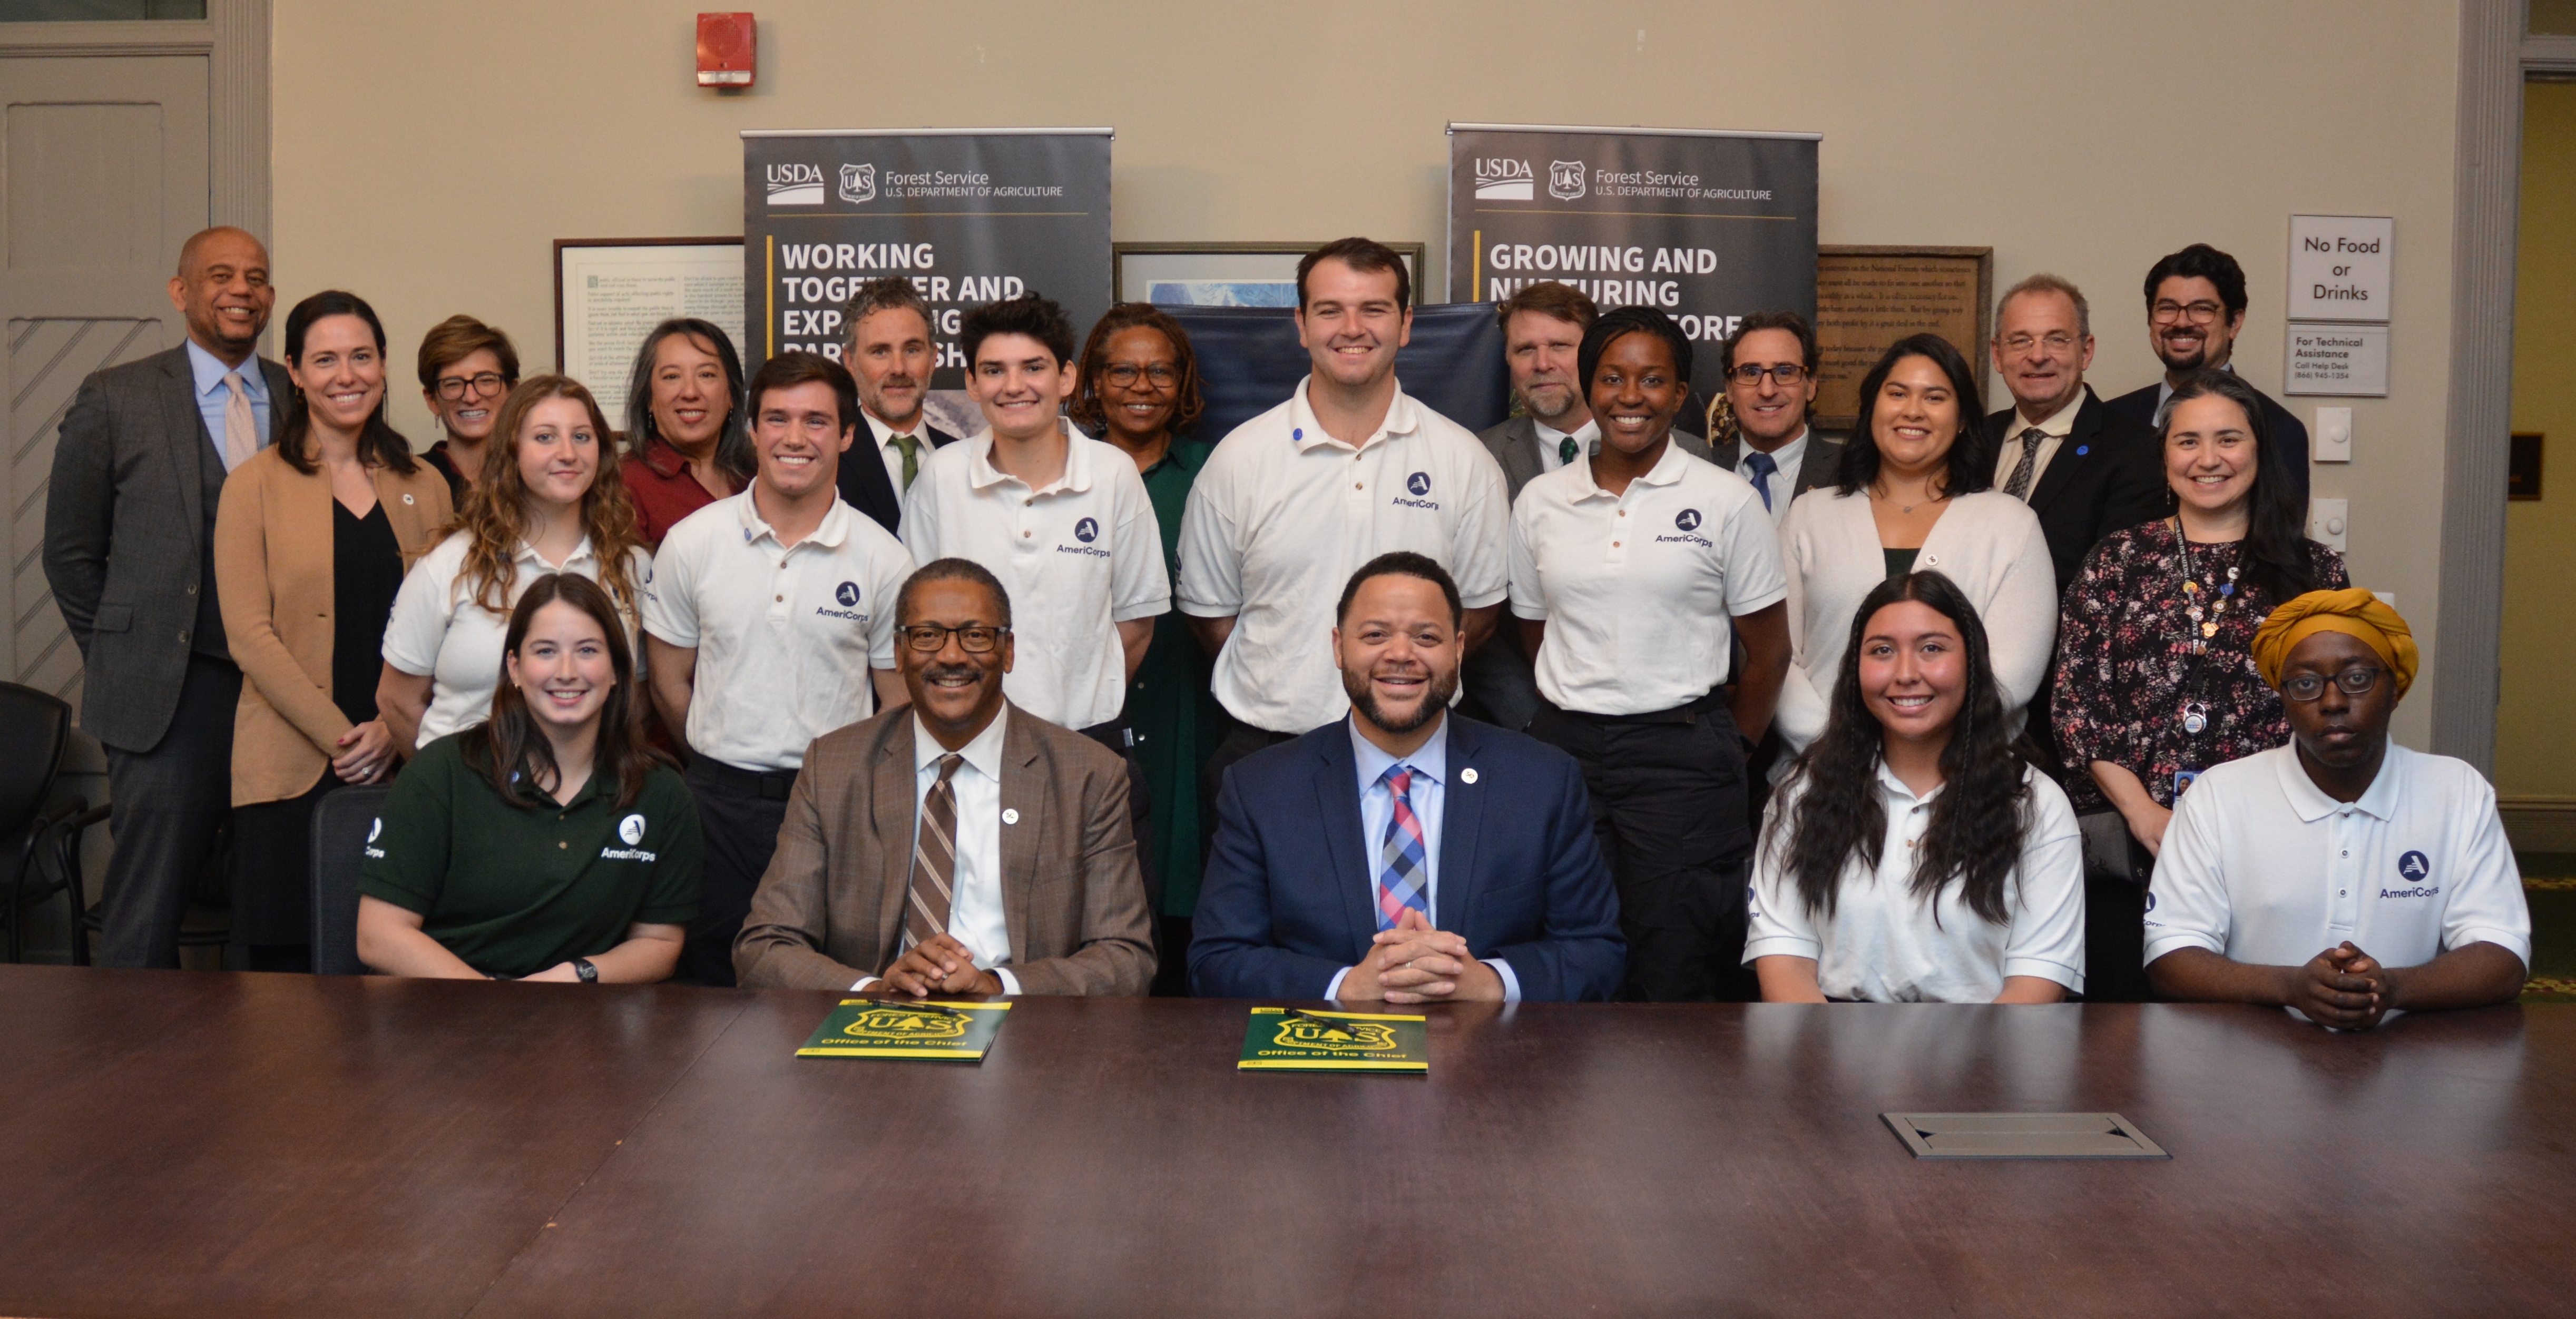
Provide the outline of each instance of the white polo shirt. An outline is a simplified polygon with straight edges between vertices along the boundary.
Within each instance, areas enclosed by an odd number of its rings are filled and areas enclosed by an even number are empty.
[[[2149,963],[2181,948],[2201,948],[2254,965],[2297,966],[2348,940],[2385,966],[2409,968],[2476,941],[2498,944],[2529,964],[2532,920],[2489,782],[2462,760],[2412,751],[2391,742],[2377,777],[2356,803],[2339,803],[2319,789],[2301,766],[2294,743],[2219,765],[2203,773],[2177,803],[2148,893],[2144,956]]]
[[[1608,716],[1669,710],[1696,700],[1729,677],[1732,618],[1785,600],[1786,584],[1775,528],[1749,483],[1669,443],[1654,467],[1617,496],[1597,485],[1587,458],[1528,481],[1513,508],[1509,546],[1511,611],[1518,618],[1547,621],[1547,631],[1534,663],[1539,692],[1560,708]]]
[[[1214,668],[1214,693],[1233,716],[1259,729],[1296,734],[1339,719],[1349,707],[1329,641],[1337,602],[1353,571],[1381,554],[1407,549],[1435,559],[1455,577],[1465,608],[1492,606],[1506,597],[1508,496],[1502,470],[1476,436],[1398,390],[1379,429],[1355,447],[1328,436],[1307,407],[1308,381],[1301,381],[1291,399],[1234,429],[1214,450],[1191,489],[1180,540],[1179,605],[1186,614],[1238,620]]]
[[[1059,478],[1039,489],[992,466],[990,432],[944,447],[923,467],[903,506],[902,539],[917,564],[951,556],[972,560],[995,574],[1009,591],[1016,662],[1003,681],[1009,699],[1040,719],[1078,730],[1117,719],[1125,700],[1124,652],[1114,624],[1168,613],[1170,596],[1156,515],[1135,463],[1123,453],[1060,422],[1069,440],[1065,468]]]
[[[673,526],[662,543],[644,601],[644,628],[664,643],[697,650],[686,738],[697,752],[743,770],[797,770],[808,746],[818,736],[870,716],[875,706],[870,668],[895,668],[895,597],[913,566],[900,541],[837,497],[815,532],[792,547],[783,546],[754,504],[754,487],[700,509]]]
[[[469,536],[453,533],[414,564],[401,585],[382,640],[382,658],[400,672],[432,678],[431,702],[420,723],[418,747],[489,720],[494,694],[501,679],[510,614],[527,587],[538,578],[561,570],[598,581],[601,565],[586,535],[561,565],[549,563],[527,543],[518,548],[503,608],[495,612],[469,598],[472,584],[462,580]],[[643,590],[652,574],[653,557],[639,546],[631,551],[628,580]],[[640,684],[645,662],[632,613],[628,612],[628,640]]]
[[[1772,797],[1748,893],[1749,927],[1743,962],[1781,954],[1817,960],[1819,988],[1830,998],[1878,1002],[1992,1002],[2009,976],[2046,978],[2078,993],[2084,986],[2085,912],[2080,831],[2065,794],[2051,778],[2024,767],[2031,795],[2021,854],[2005,885],[2006,926],[1989,923],[1968,906],[1954,877],[1930,906],[1911,893],[1914,857],[1939,790],[1919,799],[1880,762],[1876,778],[1888,824],[1876,869],[1865,868],[1858,855],[1847,861],[1831,916],[1809,912],[1784,864],[1787,846],[1779,825],[1802,792],[1803,778]]]

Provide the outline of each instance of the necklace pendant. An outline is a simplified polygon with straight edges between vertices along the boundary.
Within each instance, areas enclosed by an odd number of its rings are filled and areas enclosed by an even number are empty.
[[[2184,727],[2187,733],[2196,735],[2205,730],[2206,720],[2204,716],[2196,711],[2185,715],[2183,722]]]
[[[2235,591],[2235,585],[2232,580],[2219,588],[2219,594],[2224,597],[2232,597]]]
[[[2183,590],[2188,594],[2196,594],[2199,589],[2196,583],[2188,580],[2183,583]]]
[[[2201,630],[2203,637],[2214,637],[2220,626],[2214,621],[2202,623]]]

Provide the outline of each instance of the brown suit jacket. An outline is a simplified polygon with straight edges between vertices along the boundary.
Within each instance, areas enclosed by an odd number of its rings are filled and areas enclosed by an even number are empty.
[[[225,482],[215,527],[215,562],[219,600],[231,653],[245,675],[234,732],[232,801],[236,806],[282,800],[312,789],[328,766],[331,747],[350,727],[330,691],[335,633],[333,497],[327,472],[299,473],[270,445],[242,465]],[[437,469],[421,462],[409,477],[384,468],[372,468],[372,484],[400,546],[406,569],[436,543],[435,533],[452,515],[447,485]]]
[[[744,987],[847,990],[864,976],[880,973],[897,957],[910,874],[917,803],[914,717],[909,703],[820,737],[808,748],[789,801],[774,853],[733,950],[738,979]],[[1087,737],[1041,720],[1013,705],[1005,729],[1001,805],[1017,819],[1001,825],[1002,888],[1013,976],[1030,995],[1143,995],[1156,969],[1149,914],[1129,813],[1127,768],[1121,758]]]

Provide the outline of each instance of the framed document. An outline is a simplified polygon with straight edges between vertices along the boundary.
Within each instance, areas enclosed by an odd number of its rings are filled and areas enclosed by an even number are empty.
[[[595,394],[612,427],[622,434],[631,428],[625,414],[626,393],[635,355],[650,330],[667,318],[686,316],[708,320],[724,330],[741,353],[744,308],[742,243],[738,237],[559,239],[554,242],[556,289],[556,369],[582,382]],[[757,365],[746,359],[746,373]]]
[[[1919,332],[1935,332],[1952,342],[1984,378],[1992,313],[1992,247],[1945,246],[1826,246],[1818,247],[1816,321],[1821,357],[1814,421],[1821,430],[1844,431],[1855,425],[1859,381],[1892,342]]]
[[[1117,300],[1171,306],[1237,306],[1294,308],[1296,268],[1303,257],[1324,243],[1113,243],[1113,286]],[[1426,300],[1422,274],[1426,247],[1420,243],[1388,243],[1405,260],[1416,306]]]

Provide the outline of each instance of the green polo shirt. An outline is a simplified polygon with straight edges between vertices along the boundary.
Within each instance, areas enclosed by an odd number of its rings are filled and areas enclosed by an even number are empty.
[[[1138,738],[1137,753],[1152,798],[1153,864],[1163,884],[1163,915],[1193,916],[1201,883],[1202,823],[1199,817],[1199,774],[1228,725],[1211,691],[1212,662],[1187,626],[1186,616],[1176,608],[1158,617],[1152,641],[1130,685],[1125,712]],[[1178,543],[1190,489],[1212,450],[1206,443],[1175,437],[1165,457],[1141,473],[1162,534],[1167,569],[1175,583],[1180,578]]]
[[[469,965],[489,975],[524,976],[579,956],[596,956],[620,944],[635,923],[686,925],[697,915],[703,840],[695,802],[677,771],[656,765],[637,798],[622,808],[614,802],[614,779],[596,773],[565,805],[532,791],[508,799],[466,763],[460,732],[423,747],[398,777],[366,847],[359,892],[423,915],[425,932]]]

